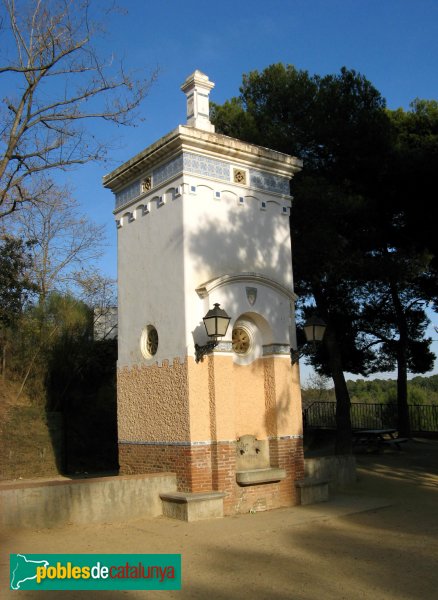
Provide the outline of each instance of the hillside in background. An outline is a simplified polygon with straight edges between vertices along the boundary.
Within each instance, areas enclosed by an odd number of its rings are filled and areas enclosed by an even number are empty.
[[[0,454],[0,479],[5,480],[35,477],[52,477],[60,474],[58,460],[60,445],[60,440],[57,436],[56,430],[60,431],[55,422],[56,416],[48,416],[41,406],[37,405],[24,393],[17,398],[20,387],[19,383],[7,381],[0,381],[0,446],[2,450]]]
[[[60,474],[69,475],[110,472],[118,471],[115,371],[116,357],[116,344],[114,340],[95,342],[91,340],[79,356],[71,351],[69,356],[58,349],[43,380],[35,379],[37,385],[30,379],[29,390],[38,390],[38,394],[20,392],[21,381],[15,377],[0,379],[0,480],[40,477],[52,477]]]
[[[348,380],[347,384],[352,403],[382,403],[386,404],[391,403],[395,404],[397,401],[397,384],[396,380],[386,379],[360,379],[356,380]],[[408,381],[408,402],[412,405],[424,405],[431,404],[438,405],[438,375],[434,375],[429,377],[418,376]],[[303,389],[303,406],[305,407],[311,402],[317,401],[324,402],[335,402],[335,395],[333,387],[330,386],[330,379],[316,376],[311,378],[308,383]]]

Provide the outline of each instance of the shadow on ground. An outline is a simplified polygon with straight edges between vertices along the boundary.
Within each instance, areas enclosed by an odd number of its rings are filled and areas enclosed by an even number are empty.
[[[406,444],[402,451],[385,452],[381,455],[362,455],[357,458],[359,478],[357,485],[344,490],[340,498],[342,506],[358,506],[357,498],[381,498],[381,507],[364,512],[344,511],[340,517],[335,511],[340,502],[336,497],[327,503],[190,524],[163,519],[131,521],[125,523],[12,533],[3,543],[4,552],[16,552],[159,553],[174,552],[182,554],[183,574],[183,589],[177,592],[158,591],[154,592],[63,592],[70,600],[99,598],[103,600],[130,599],[217,599],[313,600],[318,597],[327,600],[422,600],[435,597],[438,581],[436,566],[438,557],[437,529],[438,441],[416,440]],[[39,600],[49,595],[42,592],[21,592],[20,597],[27,600]],[[5,573],[5,555],[3,555],[2,580]]]

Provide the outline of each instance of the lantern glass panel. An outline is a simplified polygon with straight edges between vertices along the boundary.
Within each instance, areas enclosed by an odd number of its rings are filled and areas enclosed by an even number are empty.
[[[204,318],[204,322],[207,334],[210,338],[217,335],[217,318],[213,316],[214,317]]]

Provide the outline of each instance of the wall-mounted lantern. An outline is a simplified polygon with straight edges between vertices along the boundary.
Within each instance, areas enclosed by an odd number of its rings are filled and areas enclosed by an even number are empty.
[[[208,336],[213,340],[202,346],[195,344],[196,358],[196,363],[202,360],[203,356],[212,351],[219,344],[219,339],[225,336],[231,319],[223,309],[221,309],[219,304],[215,302],[214,308],[209,310],[203,319],[205,328]]]
[[[304,353],[305,351],[305,347],[309,342],[315,346],[316,342],[320,342],[323,340],[324,336],[327,326],[325,322],[320,318],[313,314],[304,324],[303,328],[306,339],[306,344],[300,349],[295,350],[291,348],[291,358],[292,364],[295,364]]]

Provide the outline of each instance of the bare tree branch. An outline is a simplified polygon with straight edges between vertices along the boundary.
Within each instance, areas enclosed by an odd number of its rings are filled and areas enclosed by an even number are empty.
[[[92,45],[101,25],[90,20],[91,0],[0,0],[0,19],[5,23],[2,43],[4,50],[0,49],[0,75],[4,77],[6,93],[0,104],[0,218],[12,212],[21,204],[30,202],[32,194],[23,193],[23,183],[46,171],[66,168],[103,158],[106,145],[93,137],[84,126],[88,120],[101,119],[120,125],[134,125],[137,118],[136,111],[156,76],[156,72],[140,80],[136,80],[111,58],[105,61]],[[32,204],[36,203],[39,198],[33,197]],[[1,57],[11,55],[10,61]]]
[[[52,291],[64,292],[75,286],[78,280],[77,273],[89,268],[101,256],[105,241],[104,226],[91,222],[79,212],[77,203],[66,188],[59,188],[51,182],[47,181],[44,200],[36,203],[32,210],[23,210],[17,211],[13,222],[22,238],[33,241],[31,250],[33,267],[33,276],[41,302]]]

